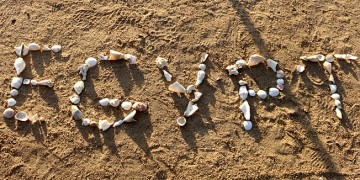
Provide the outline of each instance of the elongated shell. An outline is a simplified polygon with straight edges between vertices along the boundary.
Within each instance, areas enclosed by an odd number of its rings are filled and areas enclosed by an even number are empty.
[[[178,82],[177,81],[175,82],[168,87],[169,90],[173,92],[180,93],[186,93],[186,89]]]
[[[54,82],[53,81],[48,79],[49,80],[42,80],[37,82],[37,85],[41,85],[45,86],[52,87],[54,86]]]
[[[57,53],[61,51],[62,49],[63,48],[59,45],[53,45],[51,48],[51,50],[55,53]]]
[[[358,57],[353,55],[347,54],[346,53],[347,59],[352,60],[357,60],[358,58]]]
[[[157,57],[155,61],[157,67],[161,69],[162,69],[167,65],[168,61],[167,59],[161,57]]]
[[[117,60],[124,59],[124,54],[120,52],[114,50],[110,50],[110,54],[108,60]]]
[[[170,82],[172,78],[172,75],[165,70],[163,70],[164,75],[166,80]]]
[[[345,60],[347,58],[346,54],[334,54],[334,57],[337,59]]]
[[[14,63],[14,66],[16,70],[17,75],[19,75],[24,70],[26,65],[24,60],[22,59],[24,58],[17,58]]]
[[[19,46],[14,48],[15,51],[18,56],[21,56],[22,54],[23,44],[22,44]]]
[[[15,119],[21,121],[26,121],[30,118],[29,117],[26,112],[20,111],[22,112],[18,112],[15,116]]]
[[[75,87],[73,87],[76,93],[79,94],[84,90],[84,82],[82,81],[77,81],[74,86]]]
[[[209,54],[205,53],[202,53],[201,57],[201,61],[202,63],[205,62],[208,57]]]
[[[244,101],[240,106],[240,110],[243,112],[245,119],[249,121],[250,119],[250,107],[247,101]]]
[[[47,45],[40,45],[40,51],[42,52],[47,51],[51,51],[51,47],[50,49]]]
[[[21,77],[13,77],[11,83],[11,87],[16,88],[16,89],[20,88],[21,84],[22,86],[23,78]]]
[[[195,113],[198,109],[198,108],[197,104],[195,104],[191,101],[189,101],[188,105],[184,114],[185,117],[189,117]]]
[[[36,51],[40,50],[40,45],[39,45],[35,43],[30,43],[28,46],[29,50],[32,51]]]
[[[199,86],[203,81],[205,77],[205,71],[201,70],[199,72],[198,70],[197,77],[196,81],[195,86]]]
[[[276,72],[276,68],[278,63],[275,61],[271,59],[267,59],[267,63],[268,67],[269,67],[275,72]]]
[[[135,110],[133,111],[129,114],[122,120],[125,122],[132,122],[136,121],[134,118],[136,114],[137,111]]]
[[[249,60],[247,64],[249,67],[257,65],[260,63],[264,62],[266,60],[263,56],[256,54],[252,55],[249,59]]]
[[[239,90],[239,94],[242,100],[246,100],[248,96],[248,92],[246,86],[244,85],[242,86],[240,86]]]
[[[98,126],[99,129],[103,131],[105,131],[109,128],[110,128],[113,123],[108,122],[110,121],[104,120],[100,120]]]
[[[327,61],[324,61],[323,66],[325,70],[329,72],[330,75],[331,73],[331,63]]]

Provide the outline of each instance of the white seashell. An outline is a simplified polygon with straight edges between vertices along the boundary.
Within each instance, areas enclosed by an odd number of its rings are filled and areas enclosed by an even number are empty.
[[[130,110],[132,106],[132,103],[129,101],[124,101],[124,103],[123,101],[121,105],[122,109],[126,110]]]
[[[200,92],[195,92],[194,95],[194,99],[190,100],[195,103],[196,102],[199,100],[202,95],[202,93]]]
[[[342,105],[340,100],[335,100],[335,106],[340,109],[342,109]]]
[[[83,75],[82,76],[82,80],[86,80],[87,72],[89,68],[90,67],[86,64],[84,64],[78,67],[79,74]]]
[[[125,60],[129,61],[129,64],[136,64],[137,58],[136,56],[129,54],[125,54],[124,57]]]
[[[18,95],[19,93],[20,92],[16,89],[12,89],[10,92],[10,95],[13,96],[13,97]]]
[[[337,93],[335,93],[331,95],[331,99],[332,98],[336,100],[340,100],[341,96]]]
[[[78,95],[84,90],[84,82],[82,81],[77,81],[74,85],[74,87],[73,87],[75,91]]]
[[[172,77],[172,75],[165,70],[163,70],[164,75],[166,80],[169,82],[171,81]]]
[[[29,85],[31,83],[31,79],[23,79],[23,80],[22,84],[27,85]]]
[[[35,43],[30,43],[28,46],[29,50],[32,51],[36,51],[40,50],[40,45],[39,45]]]
[[[147,110],[148,109],[148,105],[146,103],[140,102],[135,102],[132,106],[132,108],[136,110],[138,112],[143,112]]]
[[[22,55],[23,44],[22,44],[19,46],[14,48],[17,55],[20,56]]]
[[[115,127],[119,126],[125,122],[123,120],[119,120],[113,124],[113,127]]]
[[[248,94],[253,97],[257,94],[256,93],[254,90],[250,89],[249,91],[248,89]]]
[[[270,88],[269,91],[269,95],[273,97],[277,97],[278,96],[280,92],[279,89],[275,88]]]
[[[284,90],[284,85],[279,85],[279,84],[276,86],[277,88],[278,89],[281,91]]]
[[[335,80],[333,75],[331,73],[329,76],[329,80],[328,78],[329,82],[330,82],[334,84],[335,84]]]
[[[296,65],[296,71],[300,73],[304,72],[305,68],[305,66],[300,65]]]
[[[334,54],[334,57],[337,59],[345,60],[347,57],[347,55],[345,54]]]
[[[71,105],[71,110],[72,116],[74,120],[81,120],[83,116],[83,114],[78,108],[76,105]]]
[[[333,62],[335,58],[334,58],[333,54],[327,54],[325,59],[327,60],[325,61],[332,63]]]
[[[239,107],[242,112],[243,112],[245,119],[249,121],[250,119],[250,107],[247,101],[245,101],[239,106],[241,107]]]
[[[157,57],[155,61],[156,62],[156,66],[161,69],[162,69],[168,64],[168,60],[164,58],[160,57]]]
[[[105,131],[109,128],[110,128],[113,123],[111,123],[106,120],[100,120],[98,126],[99,129],[103,131]]]
[[[245,130],[248,131],[252,129],[252,122],[250,121],[244,121],[243,124]]]
[[[72,104],[79,104],[80,102],[80,96],[76,94],[74,94],[68,98],[70,99],[70,100]]]
[[[29,48],[28,47],[24,45],[22,52],[22,56],[26,56],[29,52]]]
[[[24,58],[17,58],[14,63],[14,66],[16,70],[17,75],[18,75],[24,70],[26,65],[24,60],[22,59]]]
[[[339,119],[342,119],[342,113],[340,109],[338,108],[335,109],[336,114]]]
[[[195,90],[195,86],[193,85],[189,85],[186,90],[187,90],[188,95],[189,94],[193,91]]]
[[[238,84],[241,86],[247,85],[247,82],[243,80],[239,80]]]
[[[62,49],[63,48],[59,45],[53,45],[51,48],[52,51],[56,53],[60,52]]]
[[[99,104],[104,107],[109,105],[109,101],[111,101],[107,98],[102,98],[104,99],[99,100]]]
[[[208,57],[209,54],[205,53],[202,53],[201,57],[201,61],[202,63],[205,62]]]
[[[82,119],[82,126],[89,126],[91,122],[91,120],[89,119]]]
[[[358,57],[353,55],[347,54],[346,53],[347,59],[352,60],[357,60],[358,58]]]
[[[4,110],[3,115],[4,118],[8,118],[9,119],[14,117],[15,113],[15,112],[12,108],[8,108]]]
[[[11,83],[11,87],[14,88],[18,89],[22,84],[23,80],[23,78],[21,77],[13,77]]]
[[[331,94],[334,94],[337,90],[337,86],[334,84],[330,84],[329,86]]]
[[[198,108],[197,104],[195,104],[191,101],[189,101],[188,105],[184,114],[185,117],[189,117],[195,113],[198,109]]]
[[[125,122],[132,122],[136,121],[134,118],[136,114],[137,111],[135,110],[133,111],[129,114],[122,120]]]
[[[266,60],[263,56],[256,54],[252,55],[249,59],[249,60],[247,64],[249,67],[257,65],[260,63],[265,61]]]
[[[97,60],[95,58],[91,57],[90,57],[85,60],[85,64],[87,64],[89,68],[91,68],[97,65]]]
[[[247,62],[245,60],[241,59],[239,60],[238,60],[234,63],[237,65],[243,67],[247,66]]]
[[[103,54],[99,54],[98,57],[100,60],[108,60],[109,58],[109,57]]]
[[[324,61],[325,60],[325,56],[321,54],[319,54],[318,53],[317,58],[319,61]]]
[[[180,93],[186,93],[186,89],[178,82],[177,81],[173,83],[174,84],[169,85],[168,89],[173,92]]]
[[[257,92],[257,96],[258,95],[260,99],[264,99],[268,96],[267,95],[266,91],[262,90],[260,90]]]
[[[195,81],[195,86],[199,86],[201,84],[205,77],[205,71],[201,70],[199,72],[198,70],[197,76],[196,83]]]
[[[47,51],[51,51],[51,47],[50,49],[47,45],[40,45],[40,51],[42,52]]]
[[[109,105],[113,107],[118,107],[120,104],[120,100],[118,99],[113,99],[109,100]]]
[[[31,84],[35,86],[36,85],[40,85],[44,86],[53,87],[54,83],[50,80],[42,80],[40,81],[34,80],[29,81],[31,82]]]
[[[305,60],[303,56],[301,57],[300,58],[300,59],[313,62],[323,61],[325,60],[325,56],[321,54],[317,54],[319,55],[305,56]]]
[[[120,52],[114,50],[110,50],[110,54],[108,60],[115,60],[124,59],[124,54]]]
[[[276,72],[276,68],[278,63],[275,61],[271,59],[267,59],[267,63],[268,67],[269,67],[275,72]]]
[[[277,72],[276,77],[280,79],[284,77],[284,71],[283,70],[279,70],[276,72],[276,74]]]
[[[325,70],[329,72],[330,75],[331,73],[331,63],[327,61],[324,61],[323,66]]]
[[[278,85],[283,85],[284,83],[284,79],[277,79],[277,81],[276,81]]]
[[[229,75],[238,75],[239,74],[238,70],[238,66],[236,65],[230,65],[226,67],[226,70],[228,70]]]
[[[179,119],[178,117],[176,121],[179,126],[184,126],[186,123],[186,118],[182,117],[179,117]]]
[[[200,70],[201,70],[205,71],[206,67],[206,65],[204,64],[199,64],[199,66],[198,66]]]
[[[239,90],[239,94],[242,100],[246,100],[248,96],[248,92],[246,86],[240,86]]]
[[[16,100],[13,98],[9,98],[7,101],[7,106],[10,107],[17,105],[16,104]]]
[[[21,121],[26,121],[30,118],[29,117],[26,112],[20,111],[22,112],[18,112],[15,116],[15,119]]]

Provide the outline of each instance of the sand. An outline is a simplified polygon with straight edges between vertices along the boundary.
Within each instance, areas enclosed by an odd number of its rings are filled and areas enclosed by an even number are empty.
[[[1,97],[5,101],[9,96],[11,78],[16,75],[13,65],[16,56],[12,47],[25,43],[61,44],[63,48],[61,54],[34,52],[24,58],[27,65],[21,77],[33,79],[52,79],[55,83],[54,88],[21,86],[16,111],[24,111],[44,117],[45,121],[38,125],[0,118],[0,179],[7,179],[163,179],[234,179],[299,178],[354,179],[360,177],[360,121],[359,88],[360,62],[337,61],[332,65],[339,93],[342,97],[344,118],[340,120],[336,117],[328,86],[327,76],[320,64],[301,62],[299,56],[323,53],[349,53],[360,56],[360,7],[358,1],[343,0],[335,1],[261,1],[251,0],[242,2],[221,0],[205,1],[198,0],[154,1],[141,0],[133,2],[63,1],[0,1]],[[138,65],[130,65],[124,61],[116,62],[102,62],[90,71],[85,83],[86,89],[81,95],[81,109],[86,117],[95,120],[107,119],[112,122],[123,117],[128,113],[120,109],[100,107],[96,102],[103,97],[143,101],[149,104],[150,110],[133,123],[127,123],[104,132],[92,127],[83,127],[80,122],[71,119],[69,97],[74,93],[72,85],[81,78],[76,69],[88,58],[111,49],[138,56]],[[274,59],[285,72],[285,89],[278,98],[271,98],[261,101],[257,98],[249,98],[254,126],[250,133],[244,130],[242,124],[244,118],[238,108],[241,102],[237,93],[239,86],[237,82],[242,79],[247,81],[253,90],[266,89],[274,86],[276,81],[274,73],[264,65],[242,70],[238,76],[229,77],[224,69],[241,57],[245,59],[256,53]],[[188,103],[188,98],[167,92],[168,84],[154,63],[156,56],[166,57],[171,61],[167,67],[174,78],[185,86],[194,83],[200,56],[204,52],[209,53],[206,72],[208,76],[198,89],[204,94],[197,103],[200,110],[189,119],[185,127],[181,128],[176,124],[176,118],[182,115]],[[293,72],[294,64],[306,64],[306,71],[301,74]]]

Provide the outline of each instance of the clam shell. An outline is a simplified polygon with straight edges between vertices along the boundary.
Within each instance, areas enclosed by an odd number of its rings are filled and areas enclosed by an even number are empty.
[[[239,60],[238,60],[234,63],[237,65],[243,67],[247,66],[247,62],[245,60],[241,59]]]
[[[243,112],[245,119],[249,121],[250,119],[250,107],[247,101],[245,101],[239,106],[241,107],[239,107],[242,112]]]
[[[269,67],[275,72],[276,72],[276,68],[278,63],[275,61],[271,59],[267,59],[267,63],[268,67]]]
[[[202,93],[200,92],[195,92],[194,95],[194,99],[190,100],[195,103],[196,102],[199,100],[202,95]]]
[[[110,128],[113,123],[108,122],[110,121],[104,120],[100,120],[98,126],[99,129],[103,131],[105,131],[109,128]]]
[[[19,112],[14,116],[16,120],[22,121],[26,121],[30,118],[29,117],[26,112],[20,111],[22,112]]]
[[[95,67],[97,64],[97,60],[95,58],[91,57],[90,57],[85,60],[85,64],[87,64],[89,68]]]
[[[129,54],[125,54],[124,57],[125,60],[128,60],[129,64],[136,64],[137,60],[137,57],[133,55]]]
[[[203,81],[205,77],[205,71],[201,70],[199,72],[198,70],[197,76],[196,83],[195,81],[195,86],[199,86]]]
[[[337,93],[335,93],[331,95],[331,99],[332,98],[336,100],[340,100],[341,96]]]
[[[118,99],[113,99],[109,100],[109,105],[113,107],[118,107],[120,104],[120,100]]]
[[[266,91],[262,90],[259,90],[257,93],[257,94],[260,99],[264,99],[268,96],[267,95]]]
[[[277,97],[280,93],[279,89],[275,88],[270,88],[269,91],[269,95],[273,97]]]
[[[40,45],[39,45],[35,43],[30,43],[28,46],[29,50],[33,51],[37,51],[40,50]]]
[[[84,90],[84,82],[82,81],[77,81],[74,85],[74,87],[73,87],[75,91],[78,95]]]
[[[330,84],[329,86],[331,94],[334,94],[337,90],[337,86],[334,84]]]
[[[9,98],[7,101],[7,106],[10,107],[17,105],[16,104],[16,100],[13,98]]]
[[[189,101],[188,105],[184,114],[185,117],[189,117],[195,113],[198,109],[198,108],[197,104],[195,104],[191,101]]]
[[[51,48],[51,50],[55,53],[57,53],[61,51],[62,49],[63,48],[59,45],[53,45]]]
[[[72,116],[74,120],[81,120],[83,116],[83,114],[78,108],[76,105],[71,105],[71,110]]]
[[[70,100],[72,104],[79,104],[80,102],[80,96],[76,94],[74,94],[68,98],[70,99]]]
[[[284,83],[284,79],[277,79],[277,81],[276,81],[278,85],[283,85]]]
[[[155,61],[157,67],[161,69],[162,69],[168,64],[168,60],[164,58],[160,57],[157,57]]]
[[[132,108],[139,112],[143,112],[147,110],[148,108],[147,104],[146,104],[142,102],[135,102],[132,106]]]
[[[276,77],[280,79],[284,77],[284,71],[283,70],[279,70],[276,72],[276,74],[277,72]]]
[[[324,61],[323,66],[325,70],[329,72],[330,75],[331,73],[331,63],[327,61]]]
[[[24,60],[22,59],[24,58],[17,58],[14,63],[14,66],[16,70],[17,75],[19,75],[24,70],[26,65]]]
[[[248,92],[246,86],[240,86],[239,90],[239,94],[242,100],[246,100],[248,96]]]
[[[250,121],[244,121],[243,124],[245,130],[248,131],[252,129],[252,122]]]
[[[186,89],[178,82],[177,81],[175,82],[168,87],[169,90],[173,92],[180,93],[186,93]]]
[[[124,101],[124,103],[123,101],[121,105],[122,109],[126,110],[130,110],[132,106],[132,103],[129,101]]]
[[[325,58],[327,62],[333,63],[331,62],[333,62],[335,58],[334,58],[333,54],[327,54]]]
[[[227,70],[229,75],[238,75],[239,74],[238,70],[238,66],[236,65],[230,65],[226,67],[226,71]]]
[[[8,118],[9,119],[14,117],[15,113],[15,112],[12,108],[8,108],[4,110],[3,115],[4,118]]]
[[[109,98],[102,98],[104,99],[99,100],[99,104],[104,107],[108,106],[109,104],[109,100],[110,102]]]
[[[193,85],[189,85],[186,90],[189,95],[191,92],[195,90],[195,86]]]
[[[338,108],[335,109],[336,114],[339,119],[342,119],[342,113],[340,109]]]
[[[205,62],[208,57],[209,54],[205,53],[202,53],[201,58],[201,62]]]
[[[206,67],[206,65],[204,64],[199,64],[199,66],[198,66],[200,70],[205,71]]]
[[[18,89],[22,84],[23,80],[23,78],[21,77],[13,77],[11,83],[11,87],[14,88]]]
[[[249,59],[249,60],[247,64],[249,67],[257,65],[260,63],[265,61],[266,60],[263,56],[256,54],[252,55]]]
[[[169,82],[171,81],[172,77],[172,75],[165,70],[163,70],[164,75],[166,80]]]
[[[10,95],[13,96],[13,97],[18,95],[19,93],[20,92],[16,89],[12,89],[10,92]]]
[[[257,94],[256,93],[254,90],[250,89],[249,91],[248,89],[248,94],[253,97]]]
[[[179,119],[178,117],[176,121],[179,126],[184,126],[186,123],[186,118],[182,117],[179,117]]]

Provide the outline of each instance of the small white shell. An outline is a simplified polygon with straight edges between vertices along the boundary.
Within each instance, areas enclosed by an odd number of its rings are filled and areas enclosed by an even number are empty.
[[[256,93],[254,90],[250,89],[249,91],[248,89],[248,94],[253,97],[257,94]]]
[[[29,50],[34,51],[40,50],[40,45],[39,45],[35,43],[30,43],[28,46]]]
[[[335,100],[335,102],[334,102],[336,107],[340,109],[342,109],[342,105],[340,100]]]
[[[347,55],[345,54],[334,54],[334,57],[337,59],[345,60],[347,57]]]
[[[83,114],[78,108],[76,105],[71,105],[71,110],[72,116],[74,120],[81,120],[83,116]]]
[[[22,84],[27,85],[29,85],[31,83],[31,79],[23,79],[23,80]]]
[[[331,73],[331,63],[327,61],[324,61],[323,66],[325,70],[329,72],[330,75]]]
[[[329,54],[325,56],[327,57],[325,58],[327,62],[333,63],[331,62],[333,62],[335,58],[334,58],[333,54]]]
[[[226,70],[228,70],[229,75],[238,75],[239,74],[238,70],[238,66],[236,65],[230,65],[226,67]]]
[[[172,75],[165,70],[163,70],[164,75],[166,80],[169,82],[171,81],[172,77]]]
[[[278,87],[276,88],[280,90],[280,91],[284,90],[284,85],[281,84],[280,86],[279,84],[275,87]]]
[[[284,79],[277,79],[277,81],[276,81],[278,85],[283,85],[284,83]]]
[[[194,99],[190,100],[195,103],[196,102],[199,100],[202,95],[202,93],[200,92],[195,92],[194,95]]]
[[[329,80],[328,78],[329,82],[330,82],[334,84],[335,84],[335,80],[333,75],[331,73],[329,76]]]
[[[182,117],[179,117],[179,119],[178,117],[176,121],[179,126],[184,126],[186,123],[186,118]]]
[[[53,45],[51,48],[52,51],[56,53],[60,52],[62,49],[63,48],[59,45]]]
[[[347,59],[352,60],[357,60],[358,58],[358,57],[353,55],[347,54],[346,53]]]
[[[17,105],[16,104],[16,100],[13,98],[9,98],[7,101],[7,106],[10,107]]]
[[[270,88],[269,91],[269,95],[273,97],[277,97],[280,93],[279,89],[275,88]]]
[[[276,68],[278,63],[275,61],[271,59],[267,59],[267,63],[268,67],[269,67],[275,72],[276,72]]]
[[[243,112],[245,119],[249,121],[250,119],[250,107],[247,101],[245,101],[239,106],[241,107],[239,107],[242,112]]]
[[[28,47],[24,45],[22,52],[22,56],[26,56],[29,52],[29,48]]]
[[[248,131],[252,129],[252,122],[250,121],[244,121],[243,124],[245,130]]]
[[[118,107],[120,104],[120,100],[118,99],[113,99],[109,100],[109,105],[113,107]]]
[[[335,93],[331,95],[331,99],[332,98],[336,100],[340,100],[341,96],[337,93]]]
[[[89,126],[91,122],[91,120],[89,119],[82,119],[82,126]]]
[[[4,118],[8,118],[9,119],[14,117],[15,113],[15,112],[12,108],[8,108],[4,110],[3,115]]]
[[[90,57],[85,60],[85,64],[89,65],[87,66],[89,67],[91,67],[89,68],[93,67],[97,65],[97,60],[95,58],[91,57]]]
[[[11,83],[11,87],[14,88],[18,89],[22,84],[23,80],[23,78],[21,77],[13,77]]]
[[[330,84],[329,86],[331,94],[334,94],[337,90],[337,86],[334,84]]]
[[[257,65],[260,63],[265,61],[266,60],[263,56],[256,54],[252,55],[249,59],[249,60],[247,64],[249,67]]]
[[[339,119],[342,119],[342,113],[340,109],[338,108],[335,109],[336,114]]]
[[[111,123],[106,120],[100,120],[98,126],[99,129],[103,131],[105,131],[109,128],[110,128],[113,123]]]
[[[205,53],[202,53],[201,57],[201,61],[202,63],[205,62],[208,57],[209,54]]]
[[[79,104],[80,102],[80,96],[76,94],[74,94],[68,98],[70,99],[70,100],[72,104]]]
[[[124,103],[123,101],[121,105],[122,109],[126,110],[130,110],[132,106],[132,103],[129,101],[124,101]]]
[[[259,90],[257,93],[257,94],[260,99],[264,99],[268,96],[267,95],[266,91],[262,90]]]
[[[239,90],[239,94],[242,100],[246,100],[248,96],[248,92],[246,86],[240,86]]]
[[[195,90],[195,86],[193,85],[189,85],[186,90],[187,90],[188,95],[189,94],[193,91]]]
[[[201,70],[199,72],[198,70],[197,76],[196,83],[195,81],[195,86],[199,86],[203,81],[205,77],[205,71]]]
[[[168,89],[173,92],[180,93],[186,93],[186,89],[178,82],[177,81],[173,83],[174,84],[169,85]]]
[[[104,99],[99,100],[99,104],[104,107],[109,105],[109,101],[111,101],[107,98],[102,98]]]
[[[17,55],[20,56],[22,55],[23,44],[22,44],[19,46],[14,48]]]
[[[198,109],[198,108],[197,104],[195,104],[191,101],[189,101],[188,105],[185,112],[184,111],[184,116],[187,117],[189,117],[195,113]]]
[[[205,71],[206,67],[206,65],[204,64],[199,64],[199,66],[198,66],[200,70],[201,70]]]
[[[84,90],[84,82],[82,81],[77,81],[74,85],[74,87],[73,87],[75,91],[78,95]]]
[[[245,60],[241,59],[239,60],[238,60],[234,63],[237,65],[243,67],[247,66],[247,62]]]
[[[17,58],[14,63],[14,66],[16,70],[17,75],[19,75],[24,70],[26,65],[24,60],[22,59],[24,58]]]
[[[239,80],[238,84],[241,86],[246,85],[247,85],[247,82],[243,80]]]
[[[137,57],[133,55],[129,54],[125,54],[124,57],[124,59],[128,61],[130,65],[131,64],[136,64],[137,60]]]
[[[155,61],[156,62],[156,66],[161,69],[162,69],[167,65],[168,61],[167,59],[161,57],[157,57]]]
[[[18,95],[19,93],[20,92],[16,89],[12,89],[10,92],[10,95],[13,97]]]
[[[284,71],[283,70],[279,70],[276,72],[276,74],[277,72],[276,77],[280,79],[284,77]]]
[[[324,61],[325,60],[325,56],[321,54],[319,54],[318,53],[317,58],[319,61]]]
[[[15,116],[15,119],[21,121],[27,121],[29,118],[26,112],[20,111],[22,112],[18,112]]]
[[[300,73],[304,72],[305,68],[305,66],[300,65],[296,65],[296,71]]]
[[[115,127],[119,126],[125,122],[123,120],[119,120],[113,124],[113,127]]]

